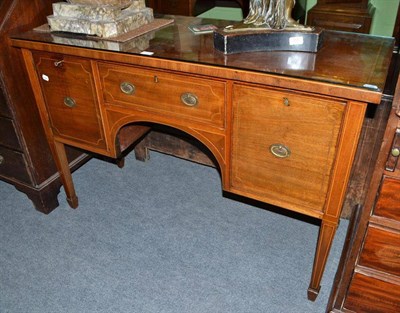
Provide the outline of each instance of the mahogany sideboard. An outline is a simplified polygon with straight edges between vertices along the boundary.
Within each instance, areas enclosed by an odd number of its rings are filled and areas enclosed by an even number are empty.
[[[120,158],[128,148],[155,125],[164,125],[185,132],[203,144],[215,158],[220,171],[223,190],[271,204],[320,220],[320,231],[308,294],[309,300],[314,300],[318,294],[326,262],[338,223],[367,104],[380,102],[392,52],[393,39],[325,31],[324,45],[318,53],[284,52],[262,52],[225,55],[213,49],[213,34],[195,35],[188,29],[188,25],[204,23],[201,18],[176,16],[173,24],[120,44],[83,36],[31,31],[13,36],[12,43],[21,50],[49,144],[60,173],[70,206],[76,209],[78,200],[66,158],[65,147],[72,146],[112,158]],[[226,26],[228,22],[215,20],[215,25]]]
[[[0,179],[14,185],[19,190],[27,195],[32,201],[36,209],[44,213],[49,213],[58,206],[58,196],[61,186],[61,182],[46,139],[34,98],[25,70],[22,58],[16,49],[12,47],[9,37],[11,32],[19,32],[28,30],[46,21],[46,15],[51,14],[51,4],[56,1],[44,0],[33,0],[29,1],[17,0],[1,0],[0,5]],[[88,155],[74,149],[68,148],[68,154],[71,167],[75,168],[87,160]]]

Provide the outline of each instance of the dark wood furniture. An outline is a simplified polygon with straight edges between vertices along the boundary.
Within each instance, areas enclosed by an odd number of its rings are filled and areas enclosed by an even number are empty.
[[[154,13],[162,14],[166,14],[185,15],[190,16],[194,15],[194,11],[195,5],[196,0],[188,0],[184,1],[178,0],[167,1],[157,0],[148,0],[146,2],[147,6],[153,8]],[[213,7],[213,1],[207,1],[207,3],[203,12]]]
[[[264,52],[224,55],[213,49],[213,34],[195,36],[185,25],[204,22],[200,18],[176,17],[174,24],[134,40],[149,40],[144,56],[141,50],[123,45],[120,52],[107,50],[101,41],[32,31],[13,37],[13,46],[20,47],[54,159],[62,176],[69,204],[74,208],[79,206],[65,152],[65,146],[69,145],[116,159],[155,124],[165,125],[181,131],[200,141],[214,157],[221,173],[222,186],[225,191],[276,205],[291,211],[315,218],[321,222],[320,232],[308,295],[309,299],[314,300],[318,294],[322,275],[337,226],[363,121],[367,103],[380,103],[392,51],[393,41],[387,38],[363,36],[353,34],[326,32],[324,46],[318,54],[287,52]],[[230,21],[215,21],[215,25],[226,26]],[[192,53],[185,53],[188,45]]]
[[[249,5],[249,0],[225,0],[221,1],[215,0],[172,0],[168,1],[158,0],[147,0],[146,2],[147,6],[153,8],[155,13],[162,14],[168,14],[190,16],[196,16],[206,11],[211,9],[216,6],[239,6],[242,10],[244,15],[248,15]]]
[[[318,0],[316,5],[308,11],[307,18],[307,23],[308,25],[321,27],[325,29],[337,30],[361,33],[369,33],[375,8],[369,4],[368,0]]]
[[[332,292],[328,309],[332,312],[383,312],[387,313],[400,311],[400,176],[400,164],[399,160],[400,146],[400,82],[398,81],[395,95],[380,151],[367,196],[365,205],[354,217],[354,225],[348,235],[348,246],[343,255]]]
[[[23,63],[18,50],[11,47],[9,38],[10,32],[25,31],[46,21],[46,16],[51,13],[51,4],[55,1],[35,0],[30,1],[14,0],[2,0],[0,4],[0,144],[0,179],[12,184],[19,190],[25,193],[32,201],[36,209],[47,214],[58,206],[57,196],[62,185],[47,142],[45,138],[43,129],[30,85],[26,75]],[[86,159],[84,155],[71,150],[69,159],[75,167]]]

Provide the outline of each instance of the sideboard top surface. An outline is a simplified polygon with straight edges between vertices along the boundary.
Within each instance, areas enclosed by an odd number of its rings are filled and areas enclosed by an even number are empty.
[[[343,87],[350,87],[373,93],[382,93],[385,83],[387,73],[391,58],[394,41],[393,38],[351,33],[331,31],[324,31],[324,40],[322,48],[316,53],[281,51],[274,51],[251,52],[226,55],[213,48],[213,34],[207,34],[197,35],[192,33],[188,26],[194,24],[206,24],[211,23],[220,27],[228,26],[230,21],[204,19],[192,17],[174,16],[163,16],[163,18],[174,18],[174,23],[125,42],[116,42],[77,34],[34,31],[13,35],[13,42],[15,46],[34,48],[36,43],[85,48],[127,55],[143,55],[143,51],[148,52],[152,55],[146,54],[148,58],[199,64],[226,69],[243,70],[332,84]]]

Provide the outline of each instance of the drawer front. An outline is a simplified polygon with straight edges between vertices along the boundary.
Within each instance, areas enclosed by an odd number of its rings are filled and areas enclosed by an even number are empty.
[[[31,180],[27,169],[27,165],[23,154],[0,146],[0,175],[11,179],[15,179],[28,184],[31,184]]]
[[[83,59],[65,56],[60,58],[55,55],[45,54],[46,53],[34,55],[37,70],[46,102],[47,110],[54,135],[59,137],[77,142],[84,146],[93,146],[99,148],[105,148],[105,143],[103,131],[97,99],[95,91],[94,82],[90,61]]]
[[[396,275],[400,277],[400,233],[392,232],[369,226],[367,234],[360,258],[359,263],[360,265],[372,268],[391,274]]]
[[[400,222],[400,180],[395,178],[385,177],[381,185],[381,189],[380,191],[378,200],[374,209],[374,215],[384,217],[390,219],[396,220],[396,221]]]
[[[400,286],[371,277],[366,276],[359,273],[355,273],[352,279],[348,293],[344,304],[344,308],[359,313],[367,312],[382,313],[396,313],[400,312]]]
[[[204,123],[219,127],[224,127],[225,101],[225,84],[224,82],[192,77],[188,76],[143,69],[122,67],[105,64],[99,64],[99,68],[102,84],[103,92],[103,96],[106,103],[123,106],[128,108],[166,115],[170,118],[181,120]],[[122,91],[124,84],[131,84],[132,94],[127,94]]]
[[[290,92],[264,89],[259,87],[236,85],[234,89],[234,107],[231,186],[234,190],[257,199],[304,213],[310,210],[322,212],[324,206],[337,146],[339,134],[345,108],[344,103]]]
[[[0,117],[0,145],[2,145],[8,147],[12,149],[20,150],[21,152],[21,147],[14,127],[13,122],[13,121],[9,119],[4,117]]]

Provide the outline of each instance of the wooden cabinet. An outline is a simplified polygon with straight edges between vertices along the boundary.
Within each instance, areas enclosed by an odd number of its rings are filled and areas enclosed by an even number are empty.
[[[58,206],[57,196],[62,185],[47,142],[34,99],[33,93],[25,72],[19,51],[10,45],[9,35],[13,32],[27,30],[37,26],[46,21],[46,15],[51,14],[51,4],[55,1],[43,0],[24,1],[20,0],[2,0],[0,4],[0,132],[0,179],[12,184],[19,190],[25,193],[32,201],[34,206],[41,212],[48,213]],[[69,161],[72,166],[76,167],[87,159],[86,155],[68,148]]]
[[[321,27],[325,29],[337,30],[361,33],[369,33],[372,21],[372,18],[375,10],[373,6],[369,4],[367,0],[353,0],[349,1],[337,0],[318,0],[317,4],[308,11],[307,18],[307,24],[313,26]]]
[[[400,311],[400,167],[399,157],[400,141],[400,83],[398,82],[394,99],[381,148],[363,209],[355,216],[353,221],[355,225],[348,235],[349,246],[343,255],[340,267],[336,276],[336,281],[328,308],[333,312],[372,312],[387,313]]]

